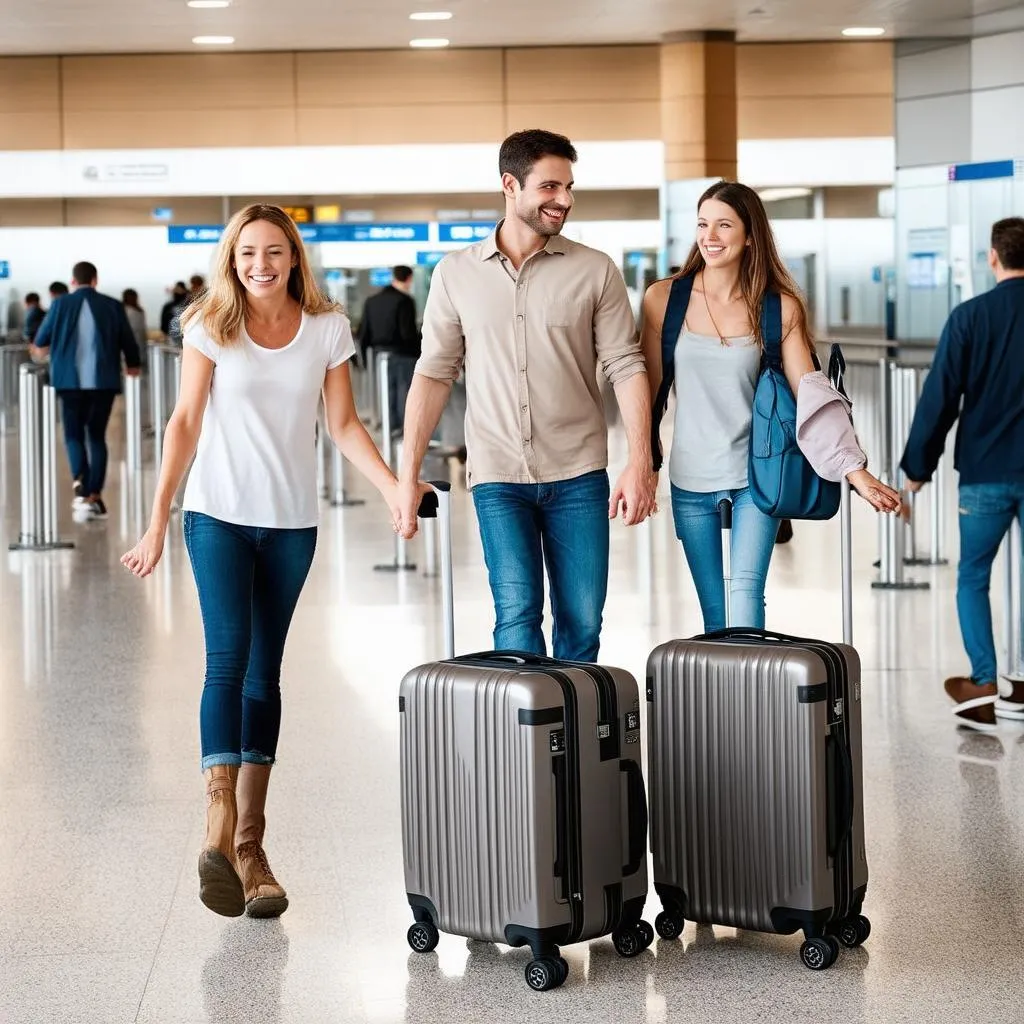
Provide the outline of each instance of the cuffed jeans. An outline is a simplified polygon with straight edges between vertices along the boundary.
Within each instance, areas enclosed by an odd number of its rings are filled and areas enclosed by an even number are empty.
[[[185,511],[183,519],[185,540],[197,587],[206,643],[206,672],[200,710],[200,733],[203,771],[214,765],[243,763],[274,764],[281,721],[280,673],[287,633],[314,554],[318,529],[277,529],[234,525],[197,512]]]
[[[542,655],[547,652],[542,627],[544,596],[544,570],[547,566],[553,622],[552,643],[555,658],[595,663],[598,658],[603,611],[607,592],[609,553],[609,479],[603,469],[568,480],[542,484],[483,483],[472,490],[495,609],[494,648],[500,650],[519,650]]]

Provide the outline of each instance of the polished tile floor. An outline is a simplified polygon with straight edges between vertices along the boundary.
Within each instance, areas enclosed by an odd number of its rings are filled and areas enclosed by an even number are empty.
[[[153,483],[148,473],[139,487],[125,476],[118,420],[114,426],[108,522],[61,526],[75,550],[47,554],[7,553],[18,519],[17,438],[0,440],[0,652],[0,1019],[4,1024],[236,1022],[647,1021],[835,1021],[839,1022],[1020,1021],[1024,898],[1022,864],[1024,730],[1005,725],[995,737],[957,732],[940,688],[944,674],[966,668],[955,623],[952,568],[914,570],[932,589],[894,594],[871,591],[876,525],[862,503],[855,514],[855,639],[864,659],[865,798],[871,878],[866,908],[875,928],[866,948],[842,954],[832,971],[813,975],[797,961],[798,939],[688,927],[680,943],[659,942],[634,962],[621,962],[607,940],[565,950],[573,974],[564,989],[540,996],[527,989],[521,973],[528,954],[444,936],[436,953],[422,958],[408,950],[398,804],[396,690],[404,670],[441,652],[437,579],[373,571],[392,554],[392,537],[378,505],[324,510],[317,560],[296,616],[284,667],[285,718],[269,806],[268,853],[292,900],[278,922],[220,919],[198,903],[195,869],[204,816],[195,721],[203,669],[202,633],[180,528],[172,529],[165,561],[152,579],[139,583],[121,570],[117,557],[136,537]],[[603,658],[642,676],[647,650],[665,638],[699,631],[698,607],[666,510],[641,531],[613,526],[613,567]],[[837,524],[799,525],[793,543],[777,550],[768,596],[770,624],[782,630],[838,637],[840,620]],[[462,650],[489,645],[490,611],[470,500],[456,489],[457,643]],[[852,374],[864,438],[874,451],[870,368]],[[952,483],[946,500],[954,543]]]

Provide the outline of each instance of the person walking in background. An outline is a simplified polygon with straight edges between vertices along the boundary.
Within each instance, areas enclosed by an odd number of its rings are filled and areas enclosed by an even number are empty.
[[[33,342],[47,312],[41,306],[41,300],[39,294],[35,292],[26,293],[24,302],[26,311],[25,318],[22,328],[22,337],[24,341]]]
[[[991,571],[995,556],[1014,519],[1024,526],[1024,217],[1011,217],[993,224],[988,261],[997,281],[994,288],[959,305],[950,314],[925,381],[901,463],[909,491],[916,492],[931,479],[942,457],[948,432],[959,418],[953,465],[959,473],[959,519],[960,553],[957,586],[957,611],[962,638],[970,663],[970,676],[951,676],[944,685],[959,725],[985,732],[996,728],[996,717],[1024,721],[1024,679],[998,677],[990,598]]]
[[[506,213],[489,239],[447,255],[434,270],[424,316],[423,348],[407,403],[401,501],[405,537],[414,535],[418,476],[429,442],[464,362],[467,388],[467,482],[472,490],[495,609],[494,647],[543,654],[544,571],[546,566],[551,596],[555,658],[593,662],[598,658],[609,565],[609,520],[622,509],[626,525],[642,522],[656,508],[650,446],[650,402],[645,366],[622,274],[606,254],[560,237],[573,203],[575,148],[566,137],[539,129],[511,134],[501,145],[498,162]],[[613,491],[608,478],[608,431],[597,378],[598,363],[615,391],[629,443],[628,463]]]
[[[145,353],[147,344],[147,331],[145,313],[140,305],[137,291],[133,289],[125,289],[122,295],[122,304],[128,321],[141,353]]]
[[[98,274],[95,265],[85,261],[75,264],[72,275],[75,292],[54,300],[35,337],[33,354],[41,358],[48,350],[51,382],[61,399],[65,444],[74,482],[74,511],[79,518],[106,519],[107,510],[102,498],[108,459],[106,432],[114,401],[121,390],[122,358],[127,376],[138,376],[142,356],[120,301],[96,291]]]
[[[396,480],[356,415],[348,364],[356,349],[347,317],[318,288],[297,228],[281,208],[254,204],[237,213],[226,227],[217,252],[212,288],[185,315],[181,390],[165,433],[164,455],[149,528],[138,544],[122,556],[122,564],[139,578],[150,575],[162,556],[172,499],[195,453],[182,505],[184,537],[195,578],[206,641],[206,672],[200,707],[201,764],[207,791],[207,827],[199,862],[200,898],[211,911],[227,916],[277,917],[289,906],[285,891],[273,875],[264,848],[265,806],[281,723],[281,667],[289,627],[315,552],[319,511],[315,457],[315,429],[321,396],[330,437],[348,460],[381,492],[391,509],[393,529],[400,529]]]
[[[183,281],[177,281],[172,289],[170,299],[163,307],[161,311],[160,330],[167,340],[172,343],[180,346],[182,341],[182,335],[180,323],[181,317],[191,301],[189,290]]]
[[[51,303],[62,296],[69,294],[69,289],[67,285],[60,281],[55,281],[50,284],[48,289],[51,301]]]
[[[416,322],[416,306],[412,296],[413,272],[410,267],[400,265],[393,268],[391,283],[366,301],[360,326],[359,339],[363,365],[372,357],[368,352],[389,352],[389,399],[391,426],[400,432],[403,426],[404,410],[416,363],[421,351],[421,335]]]

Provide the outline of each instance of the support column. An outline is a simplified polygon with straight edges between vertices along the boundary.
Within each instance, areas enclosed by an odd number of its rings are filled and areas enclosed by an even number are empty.
[[[735,179],[737,174],[736,42],[733,32],[682,33],[668,39],[661,45],[661,114],[662,136],[665,148],[665,184],[662,191],[662,217],[665,230],[664,264],[658,271],[665,275],[668,267],[684,262],[694,237],[697,201],[707,186],[722,178]]]

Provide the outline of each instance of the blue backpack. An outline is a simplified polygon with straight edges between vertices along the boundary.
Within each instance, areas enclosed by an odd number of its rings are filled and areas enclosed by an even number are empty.
[[[828,520],[839,510],[841,489],[839,484],[824,480],[816,474],[797,445],[796,436],[797,405],[782,368],[781,350],[782,334],[781,297],[775,293],[767,293],[762,304],[761,327],[764,344],[760,373],[755,393],[748,464],[748,482],[755,505],[765,514],[782,519]],[[683,324],[693,285],[693,276],[673,280],[663,325],[661,341],[663,374],[652,415],[652,447],[655,471],[661,470],[663,462],[659,430],[674,380],[676,346]],[[843,355],[837,346],[833,346],[828,376],[842,393]]]

